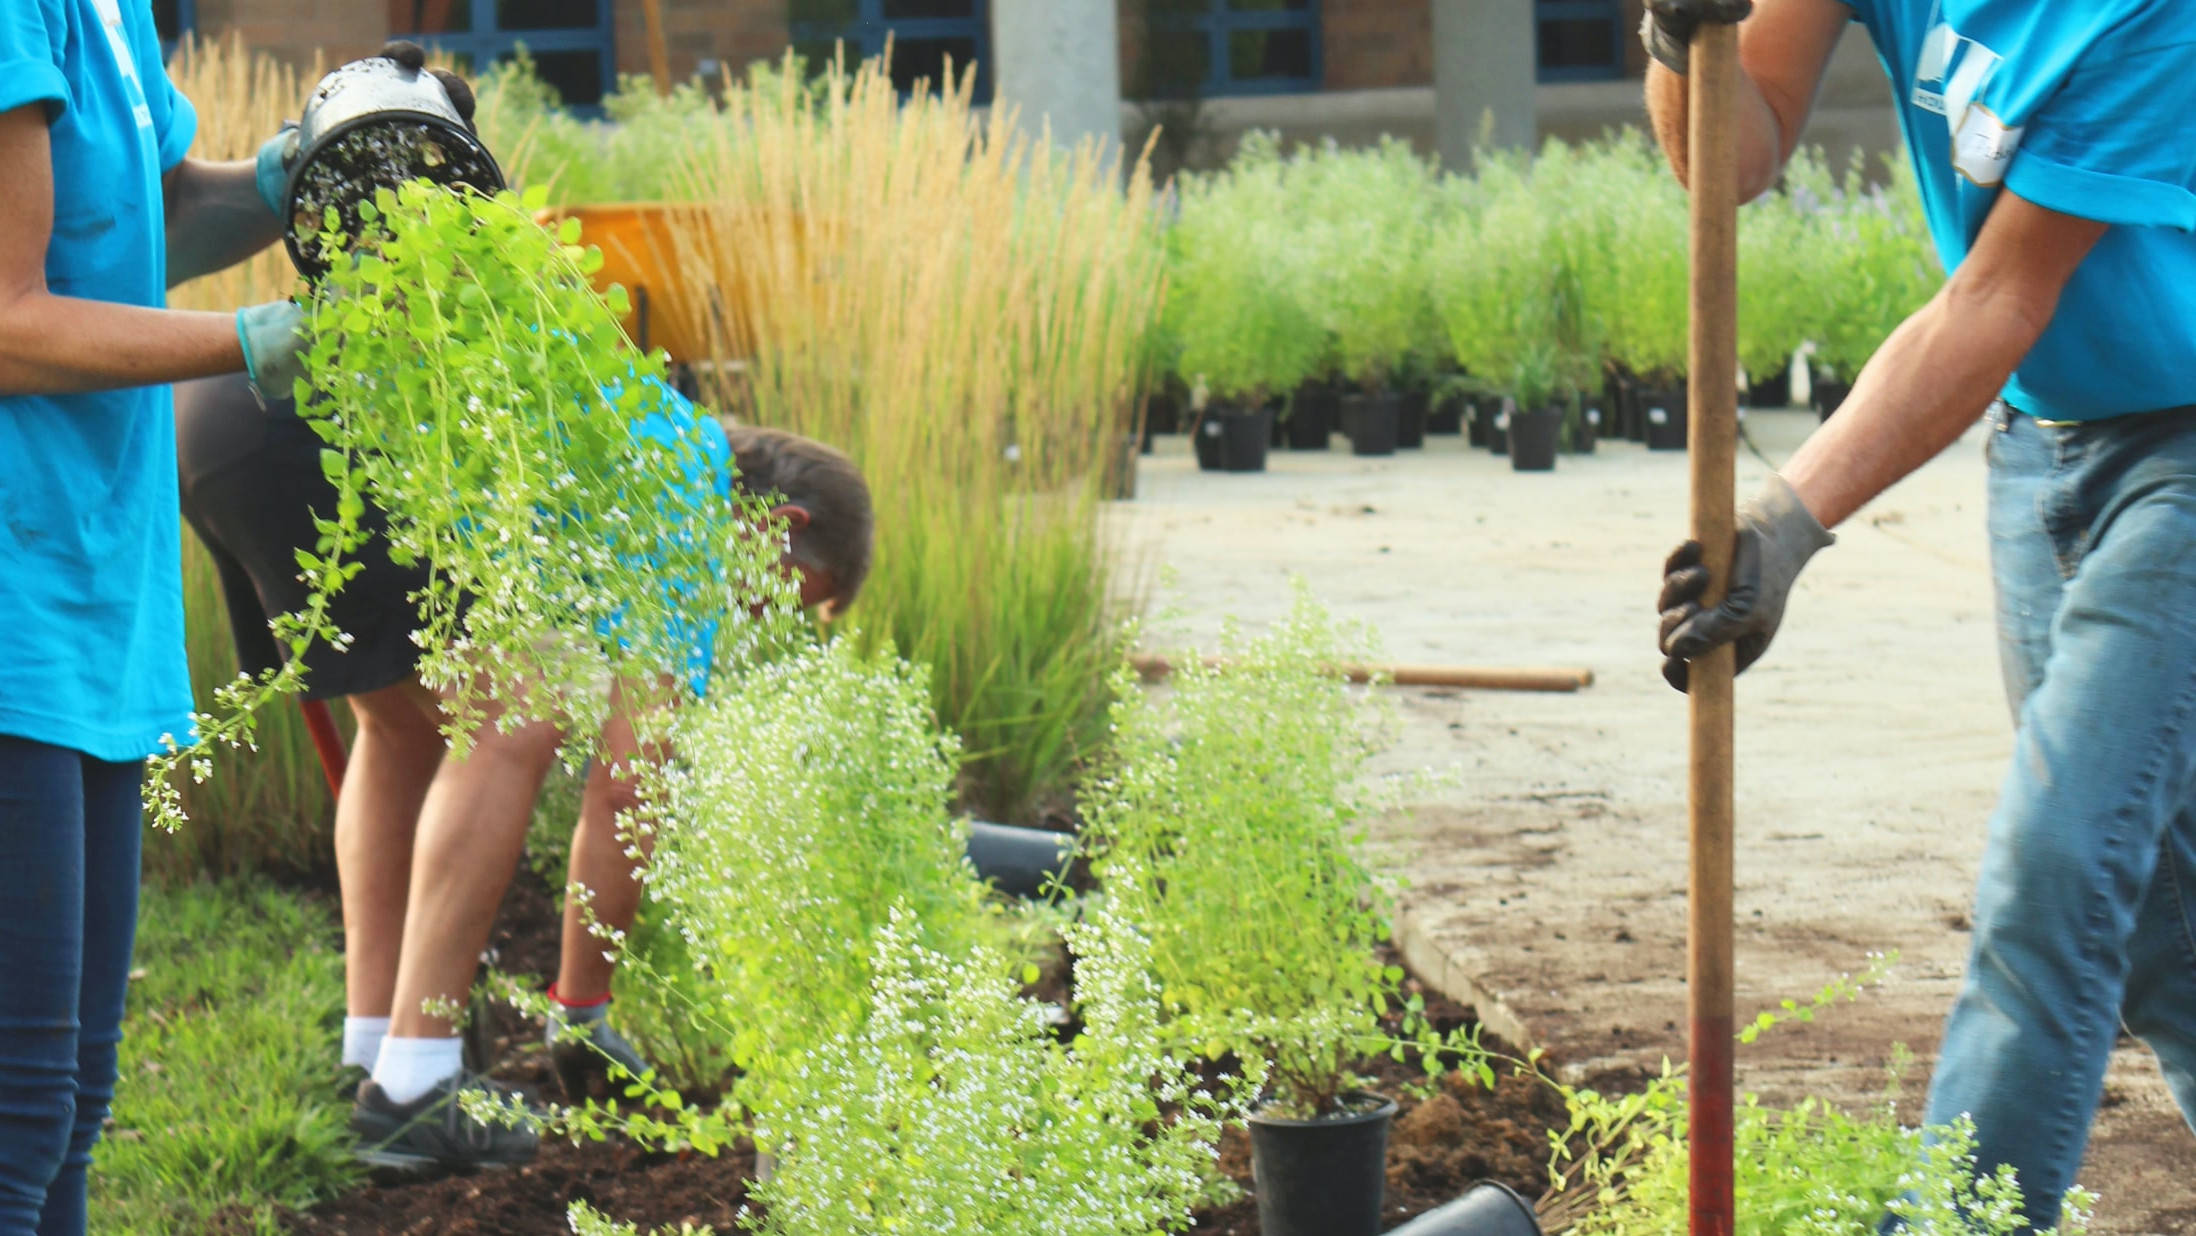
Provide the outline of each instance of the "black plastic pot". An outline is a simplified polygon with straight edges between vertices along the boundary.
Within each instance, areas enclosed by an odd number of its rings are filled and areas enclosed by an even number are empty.
[[[1147,399],[1142,435],[1141,449],[1143,453],[1152,453],[1154,436],[1160,434],[1172,434],[1180,431],[1180,403],[1172,393],[1163,390],[1154,392]]]
[[[1371,1095],[1359,1095],[1368,1105],[1365,1110],[1314,1120],[1291,1120],[1254,1113],[1249,1117],[1253,1154],[1254,1189],[1263,1236],[1375,1236],[1380,1231],[1387,1138],[1396,1103]]]
[[[342,194],[323,203],[337,208],[345,234],[357,234],[357,206],[379,190],[420,178],[449,186],[465,185],[490,195],[506,187],[501,169],[454,106],[441,82],[429,72],[408,68],[387,57],[372,57],[347,63],[324,77],[306,102],[286,166],[289,170],[283,211],[285,243],[294,266],[310,279],[327,272],[316,238],[324,226],[323,207],[314,207],[334,179],[342,182]],[[369,163],[358,163],[356,148],[363,141],[374,141],[378,152]]]
[[[1454,435],[1463,433],[1468,405],[1466,398],[1459,394],[1450,394],[1433,403],[1429,408],[1424,431],[1430,435]]]
[[[1687,448],[1688,393],[1684,384],[1667,388],[1642,388],[1636,396],[1646,444],[1650,450],[1683,450]]]
[[[1327,450],[1337,413],[1338,396],[1332,387],[1323,382],[1307,381],[1298,388],[1286,421],[1286,444],[1290,450]]]
[[[1075,851],[1075,838],[1070,834],[977,821],[971,821],[965,853],[981,878],[993,883],[1000,891],[1016,896],[1035,897],[1065,874]]]
[[[1274,410],[1269,406],[1246,412],[1239,405],[1215,403],[1207,408],[1197,424],[1195,445],[1200,468],[1208,471],[1259,472],[1264,470],[1274,421]]]
[[[1360,456],[1384,456],[1394,454],[1399,444],[1400,399],[1394,392],[1386,392],[1378,394],[1355,394],[1342,397],[1345,420],[1349,423],[1353,454]]]
[[[1530,1203],[1500,1182],[1482,1181],[1455,1201],[1421,1215],[1409,1222],[1390,1231],[1386,1236],[1542,1236],[1542,1231]]]
[[[1564,413],[1560,406],[1547,406],[1535,409],[1517,409],[1509,417],[1509,443],[1512,471],[1553,471]]]
[[[1225,432],[1217,406],[1208,409],[1193,420],[1191,434],[1193,451],[1202,471],[1218,471],[1223,469],[1222,450]]]
[[[1472,447],[1491,448],[1493,431],[1501,410],[1502,401],[1499,396],[1477,395],[1470,398],[1467,434],[1467,444]]]
[[[1422,449],[1427,431],[1431,393],[1422,387],[1402,391],[1398,402],[1397,445],[1399,449]]]
[[[1589,402],[1579,410],[1577,417],[1569,422],[1569,448],[1573,453],[1590,454],[1595,452],[1602,429],[1603,414],[1597,403]]]
[[[1761,380],[1749,382],[1748,406],[1761,409],[1781,409],[1791,406],[1791,391],[1790,368],[1787,366],[1778,370],[1772,375]]]
[[[1831,379],[1817,377],[1812,384],[1812,402],[1819,413],[1820,420],[1827,421],[1850,395],[1852,384]]]
[[[1509,434],[1512,418],[1516,410],[1514,400],[1506,395],[1496,398],[1494,415],[1489,419],[1488,448],[1493,455],[1506,457],[1509,453]]]

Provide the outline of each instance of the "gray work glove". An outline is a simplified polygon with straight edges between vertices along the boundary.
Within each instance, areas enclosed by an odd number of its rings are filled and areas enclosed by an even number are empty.
[[[305,376],[303,355],[308,345],[302,309],[291,301],[279,301],[243,308],[236,315],[237,331],[251,385],[262,402],[293,398],[296,383]]]
[[[270,212],[280,217],[285,203],[291,166],[298,153],[298,128],[294,122],[285,124],[279,132],[262,144],[256,156],[255,177],[257,190]]]
[[[1711,24],[1737,24],[1751,14],[1753,0],[1647,0],[1641,31],[1642,40],[1648,55],[1681,77],[1689,71],[1689,45],[1700,26]]]
[[[1764,653],[1779,626],[1789,592],[1809,557],[1836,540],[1808,511],[1788,482],[1773,473],[1758,493],[1737,511],[1734,555],[1728,592],[1722,604],[1705,611],[1699,603],[1711,581],[1697,541],[1681,545],[1667,560],[1659,600],[1659,646],[1666,659],[1662,668],[1665,679],[1680,692],[1688,689],[1688,661],[1722,644],[1735,644],[1737,671],[1743,671]]]

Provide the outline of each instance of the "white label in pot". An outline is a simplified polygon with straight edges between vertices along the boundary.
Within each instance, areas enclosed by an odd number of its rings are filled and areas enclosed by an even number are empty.
[[[1601,411],[1597,408],[1589,408],[1586,412],[1585,417],[1587,424],[1598,427],[1602,422],[1602,416]]]
[[[1222,435],[1224,429],[1217,419],[1207,418],[1203,424],[1203,432],[1208,436],[1217,437]]]
[[[1657,407],[1649,409],[1648,418],[1651,425],[1665,425],[1668,421],[1668,415],[1665,409]]]

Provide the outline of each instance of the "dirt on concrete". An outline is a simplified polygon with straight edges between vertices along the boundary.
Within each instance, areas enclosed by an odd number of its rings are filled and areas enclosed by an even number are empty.
[[[1429,438],[1427,449],[1375,460],[1334,452],[1275,452],[1264,474],[1199,474],[1182,438],[1162,438],[1141,469],[1137,499],[1112,509],[1125,554],[1146,569],[1171,568],[1153,603],[1181,609],[1176,635],[1209,644],[1224,613],[1255,627],[1286,610],[1294,574],[1340,613],[1374,622],[1396,662],[1590,666],[1596,682],[1576,695],[1391,689],[1403,724],[1383,768],[1455,768],[1454,786],[1380,826],[1377,844],[1411,883],[1405,899],[1417,926],[1581,1074],[1684,1055],[1686,706],[1659,678],[1652,607],[1661,560],[1685,529],[1686,457],[1618,443],[1560,461],[1554,474],[1523,474],[1454,437]],[[1968,951],[1968,909],[1984,831],[2012,736],[1994,652],[1979,429],[1849,522],[1801,580],[1774,648],[1742,678],[1738,698],[1738,982],[1741,1013],[1813,992],[1881,952],[1900,954],[1891,979],[1812,1025],[1781,1028],[1740,1054],[1740,1086],[1781,1102],[1809,1092],[1854,1107],[1879,1101],[1894,1042],[1919,1056],[1906,1104],[1916,1106]],[[2114,1236],[2196,1232],[2195,1147],[2146,1051],[2129,1040],[2114,1059],[2083,1180],[2103,1196],[2096,1231]],[[1781,461],[1807,434],[1811,413],[1754,412],[1745,423],[1764,457]],[[1738,487],[1748,493],[1770,466],[1742,449]]]

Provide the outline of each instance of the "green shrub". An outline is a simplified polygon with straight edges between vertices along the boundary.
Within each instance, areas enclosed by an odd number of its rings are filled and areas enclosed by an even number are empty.
[[[1297,229],[1298,287],[1290,292],[1318,322],[1332,344],[1334,364],[1345,377],[1375,392],[1389,387],[1424,341],[1431,312],[1423,267],[1430,238],[1434,202],[1432,168],[1399,139],[1384,138],[1375,149],[1344,150],[1330,146],[1297,155],[1286,169],[1287,219]]]
[[[1342,665],[1365,660],[1366,636],[1342,626],[1301,592],[1289,615],[1263,636],[1246,639],[1230,625],[1214,666],[1189,659],[1164,695],[1147,695],[1125,668],[1115,679],[1114,748],[1084,786],[1085,840],[1113,910],[1150,940],[1151,962],[1173,1039],[1208,1056],[1272,1061],[1278,1101],[1286,1108],[1325,1111],[1349,1085],[1351,1062],[1385,1044],[1377,1026],[1402,974],[1382,968],[1373,950],[1387,935],[1385,894],[1357,855],[1362,809],[1357,782],[1375,740],[1364,707],[1342,678]]]
[[[278,1207],[302,1207],[336,1194],[358,1180],[346,1125],[349,1104],[339,1099],[337,1039],[344,1006],[342,963],[333,922],[320,906],[263,885],[244,882],[144,889],[115,1104],[91,1177],[91,1230],[152,1236],[208,1229],[210,1216],[224,1212],[230,1230],[276,1233]]]
[[[1863,182],[1858,164],[1848,169],[1842,185],[1817,213],[1821,244],[1828,252],[1822,263],[1820,321],[1811,335],[1818,343],[1817,362],[1837,380],[1851,382],[1871,355],[1903,320],[1926,303],[1943,281],[1943,269],[1928,232],[1913,174],[1903,161],[1890,162],[1888,183],[1873,188]]]

